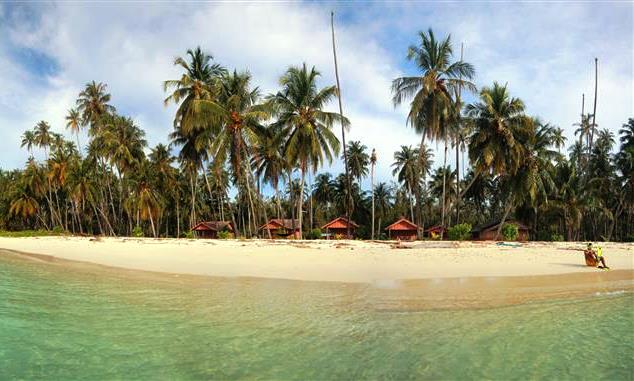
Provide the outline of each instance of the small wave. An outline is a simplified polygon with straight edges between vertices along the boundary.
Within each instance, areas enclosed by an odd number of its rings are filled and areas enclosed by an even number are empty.
[[[616,290],[618,291],[614,291],[598,292],[594,293],[594,296],[615,296],[622,295],[626,293],[626,290]]]
[[[379,280],[374,280],[372,283],[375,288],[384,289],[396,289],[401,287],[402,285],[401,281],[390,279],[377,279]]]

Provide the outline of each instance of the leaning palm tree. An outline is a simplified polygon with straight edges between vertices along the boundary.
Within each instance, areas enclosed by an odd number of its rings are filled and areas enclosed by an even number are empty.
[[[532,164],[525,161],[528,148],[525,143],[535,133],[534,120],[524,114],[524,104],[520,99],[510,97],[506,84],[502,86],[495,82],[492,88],[486,87],[482,89],[479,102],[467,106],[467,114],[472,120],[474,130],[470,138],[469,149],[469,155],[475,170],[472,182],[482,173],[487,172],[510,179],[518,172],[523,163],[527,165],[523,173],[525,180],[534,174]],[[520,179],[516,177],[515,181],[508,181],[508,195],[502,223],[517,200],[514,196],[523,190],[527,190],[528,185],[519,183]],[[535,195],[533,185],[530,185],[531,198]]]
[[[280,80],[282,90],[268,98],[277,119],[276,124],[282,127],[283,134],[287,137],[284,147],[284,155],[290,163],[298,167],[301,174],[301,182],[300,189],[304,188],[305,176],[307,171],[315,172],[325,161],[331,162],[338,155],[339,147],[339,141],[331,129],[335,122],[339,121],[345,125],[349,124],[348,119],[335,113],[322,110],[337,95],[336,86],[329,86],[321,89],[317,88],[317,79],[321,74],[313,67],[309,70],[304,62],[303,67],[290,67]],[[302,213],[303,197],[299,197],[297,201],[298,218],[300,227],[300,239],[302,236]]]
[[[415,63],[421,72],[420,76],[396,78],[392,83],[393,101],[394,105],[398,105],[411,98],[410,110],[406,121],[422,136],[419,152],[423,151],[424,139],[443,140],[445,144],[443,166],[446,166],[449,131],[451,125],[456,123],[459,118],[461,105],[459,97],[462,88],[475,92],[477,87],[470,81],[475,75],[475,71],[472,65],[461,60],[452,62],[453,52],[450,35],[442,40],[438,41],[430,28],[427,32],[419,32],[420,40],[420,45],[409,46],[407,58]],[[442,208],[442,217],[444,226],[445,204]]]

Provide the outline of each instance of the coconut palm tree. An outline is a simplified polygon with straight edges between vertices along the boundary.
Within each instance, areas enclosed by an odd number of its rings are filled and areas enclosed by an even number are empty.
[[[227,73],[226,69],[217,63],[213,63],[213,56],[203,52],[201,48],[197,47],[193,50],[189,49],[186,53],[187,58],[177,57],[173,64],[182,68],[184,72],[179,80],[168,80],[163,83],[164,91],[170,93],[164,101],[165,106],[171,103],[178,105],[173,124],[175,129],[180,130],[183,135],[188,136],[209,128],[210,122],[199,110],[194,103],[201,100],[214,100],[217,95],[221,77]]]
[[[524,114],[524,103],[518,98],[510,97],[507,86],[503,86],[495,82],[493,87],[486,87],[481,90],[480,101],[466,106],[467,116],[472,119],[473,131],[469,139],[469,156],[475,171],[474,180],[480,173],[489,172],[496,174],[513,174],[519,166],[525,151],[521,144],[517,144],[517,135],[532,127],[532,120]]]
[[[472,119],[474,129],[469,141],[469,155],[475,171],[472,181],[476,179],[478,175],[484,172],[490,172],[496,175],[507,177],[511,180],[517,173],[522,163],[526,164],[523,174],[529,177],[534,174],[534,167],[526,163],[527,147],[520,142],[527,141],[535,130],[533,120],[524,114],[524,104],[520,99],[510,97],[507,87],[494,82],[493,87],[486,87],[481,90],[480,101],[467,106],[467,116]],[[513,205],[518,200],[514,198],[528,184],[520,184],[521,180],[517,177],[514,181],[508,181],[508,197],[501,226]]]
[[[81,116],[79,112],[76,108],[72,108],[68,110],[68,114],[65,118],[66,122],[66,126],[70,131],[76,135],[77,144],[77,148],[81,153],[81,146],[79,140],[79,134],[81,130],[82,124]]]
[[[338,121],[346,125],[350,124],[348,120],[336,113],[322,110],[337,94],[335,86],[329,86],[321,89],[317,88],[317,79],[321,74],[313,67],[309,70],[305,63],[300,67],[290,67],[280,80],[282,90],[269,97],[269,102],[272,107],[277,120],[276,124],[282,127],[283,134],[287,137],[284,147],[284,155],[290,164],[299,167],[301,175],[301,189],[304,188],[305,176],[308,171],[315,172],[325,161],[332,162],[333,158],[337,156],[339,151],[339,141],[332,130],[333,123]],[[303,197],[297,200],[298,217],[300,226],[300,239],[302,236],[302,211]]]
[[[21,148],[27,147],[26,148],[30,155],[31,153],[32,155],[32,149],[34,148],[32,147],[36,145],[36,139],[34,130],[28,130],[23,133],[21,143]]]
[[[377,232],[377,236],[380,237],[380,231],[382,226],[381,222],[386,216],[388,211],[392,210],[392,203],[393,199],[392,190],[387,183],[381,182],[373,189],[373,195],[375,199],[375,203],[377,211],[378,217]]]
[[[82,124],[90,126],[89,135],[93,136],[98,134],[100,127],[99,123],[102,116],[116,112],[115,107],[109,104],[111,96],[107,91],[107,85],[103,83],[97,83],[94,81],[86,84],[84,88],[80,93],[76,102],[78,114],[80,112]]]
[[[412,146],[401,146],[401,150],[394,153],[394,161],[392,165],[393,169],[392,174],[397,177],[398,181],[406,187],[410,205],[410,213],[412,221],[415,221],[414,215],[413,200],[414,191],[416,192],[420,185],[421,175],[419,161],[419,150],[411,147]]]
[[[421,72],[420,76],[396,78],[392,84],[393,102],[396,107],[408,99],[412,99],[407,121],[422,137],[419,152],[423,151],[423,145],[425,137],[435,140],[443,140],[445,144],[443,166],[446,166],[449,130],[452,124],[457,124],[462,106],[459,98],[462,89],[475,92],[477,87],[469,81],[475,77],[475,71],[472,65],[461,60],[452,62],[453,54],[453,49],[450,35],[440,41],[436,38],[431,28],[426,32],[419,32],[420,42],[418,46],[414,45],[409,47],[407,58],[415,63]],[[444,224],[445,204],[442,208],[442,219]]]
[[[558,127],[554,129],[552,135],[552,144],[557,148],[559,153],[561,154],[561,147],[564,147],[565,143],[567,139],[564,135],[564,131],[562,128]]]
[[[279,183],[288,168],[288,164],[283,154],[283,142],[284,137],[279,128],[270,127],[262,130],[256,146],[253,149],[252,166],[258,178],[269,184],[274,188],[277,210],[277,217],[281,219],[281,203],[279,191]]]
[[[359,141],[349,141],[347,148],[347,161],[351,177],[356,180],[360,184],[362,178],[366,177],[368,173],[368,166],[370,163],[370,158],[366,151],[368,147],[364,145]]]

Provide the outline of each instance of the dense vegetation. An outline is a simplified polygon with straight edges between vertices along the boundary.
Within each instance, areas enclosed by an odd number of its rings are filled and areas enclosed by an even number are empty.
[[[197,220],[232,220],[242,236],[251,237],[268,218],[297,218],[308,236],[319,235],[315,229],[344,211],[351,199],[353,220],[360,224],[359,236],[384,238],[383,228],[399,216],[406,216],[422,226],[462,224],[451,232],[459,239],[466,238],[465,226],[482,224],[492,219],[513,217],[531,226],[532,240],[634,240],[634,119],[630,119],[620,128],[618,138],[608,129],[599,130],[591,114],[582,115],[576,133],[578,138],[565,156],[563,131],[529,114],[522,100],[512,97],[509,87],[495,83],[478,90],[472,82],[476,71],[469,63],[455,59],[450,38],[438,40],[431,31],[420,33],[420,44],[409,48],[408,57],[421,70],[416,75],[393,80],[394,105],[409,102],[408,124],[422,137],[419,146],[402,146],[393,156],[393,182],[374,184],[376,157],[361,141],[348,142],[346,153],[351,182],[343,174],[317,173],[321,167],[339,158],[341,146],[333,127],[350,121],[324,109],[339,95],[335,86],[319,86],[320,72],[306,65],[290,68],[281,76],[279,92],[262,96],[248,72],[229,71],[198,48],[175,60],[183,73],[179,79],[165,81],[166,103],[178,105],[168,143],[148,148],[143,130],[132,119],[118,113],[104,83],[87,84],[68,113],[66,127],[76,136],[75,143],[53,132],[45,120],[24,132],[21,144],[30,154],[39,149],[45,160],[37,161],[31,156],[22,170],[0,171],[0,230],[56,230],[79,234],[185,236]],[[427,146],[427,140],[443,142],[442,165],[434,169],[432,152]],[[466,91],[480,96],[476,102],[464,105],[462,97]],[[456,169],[446,165],[449,148],[455,151]],[[362,189],[361,182],[370,174],[372,189]],[[86,129],[89,140],[82,146],[78,136]]]

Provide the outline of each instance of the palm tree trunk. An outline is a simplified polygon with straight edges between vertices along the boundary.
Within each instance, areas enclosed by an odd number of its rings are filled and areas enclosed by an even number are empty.
[[[460,206],[460,179],[459,150],[460,143],[458,138],[456,138],[456,175],[457,173],[456,180],[456,224],[460,223],[459,222]]]
[[[152,209],[148,206],[147,208],[148,210],[151,226],[154,238],[157,238],[157,235],[155,227],[151,210]]]
[[[374,183],[374,169],[375,165],[376,164],[372,163],[371,168],[371,185],[372,205],[371,220],[372,218],[371,225],[371,239],[374,240],[375,234],[374,236],[375,222],[375,204]]]
[[[177,195],[176,200],[176,211],[177,227],[177,231],[176,238],[180,238],[180,209],[179,198]]]
[[[347,153],[344,124],[343,120],[342,97],[338,71],[337,59],[335,42],[334,19],[334,12],[331,12],[331,19],[332,41],[334,62],[337,88],[337,96],[339,108],[339,113],[341,120],[341,129],[343,149],[344,165],[346,177],[346,184],[348,189],[347,193],[346,212],[346,218],[350,219],[352,212],[352,191],[351,180],[347,160]],[[347,236],[350,237],[350,224],[347,224]],[[301,232],[301,226],[300,228],[300,234]]]
[[[442,200],[441,223],[441,228],[440,239],[442,240],[444,235],[445,219],[445,214],[446,192],[446,165],[448,146],[447,135],[445,131],[444,142],[444,149],[443,172],[443,191]]]
[[[507,219],[508,215],[509,214],[512,207],[513,201],[513,197],[514,196],[510,195],[506,205],[504,214],[499,224],[494,240],[497,240],[499,236],[505,221]]]
[[[299,239],[303,239],[303,215],[302,211],[303,201],[303,193],[305,177],[305,172],[306,164],[302,162],[301,169],[300,194],[298,198],[297,209],[298,214],[299,230]]]
[[[413,223],[414,219],[415,221],[414,217],[413,202],[412,198],[412,194],[411,185],[408,185],[408,190],[410,205],[410,215]]]
[[[597,101],[598,79],[598,60],[595,56],[595,84],[594,99],[593,112],[591,129],[590,134],[590,145],[589,149],[591,153],[593,143],[594,131],[596,127],[596,111]]]
[[[191,200],[190,221],[190,226],[194,226],[195,224],[195,194],[194,179],[194,175],[193,170],[190,174],[190,178],[191,196]]]

